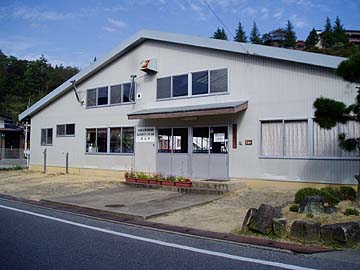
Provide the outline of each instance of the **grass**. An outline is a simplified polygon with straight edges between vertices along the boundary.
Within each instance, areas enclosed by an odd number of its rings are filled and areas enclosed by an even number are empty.
[[[0,168],[0,171],[15,171],[24,170],[25,168],[21,166],[17,165],[12,167],[6,168]]]

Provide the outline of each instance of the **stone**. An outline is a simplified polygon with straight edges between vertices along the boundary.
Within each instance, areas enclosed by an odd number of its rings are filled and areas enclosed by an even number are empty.
[[[340,244],[346,246],[350,246],[356,243],[360,242],[360,223],[358,222],[346,222],[344,223],[340,223],[325,225],[321,226],[320,231],[322,240],[329,243],[335,243]]]
[[[276,237],[284,238],[286,235],[286,230],[287,220],[284,218],[273,218],[273,231]]]
[[[296,220],[292,223],[291,227],[290,236],[293,239],[298,240],[304,242],[318,242],[320,238],[320,225],[322,225],[318,222],[313,222],[302,220]]]
[[[248,226],[250,221],[255,214],[256,214],[257,210],[256,208],[252,208],[248,209],[247,213],[244,219],[242,224],[242,228],[241,230],[245,232],[249,231],[249,230]]]
[[[320,214],[324,213],[323,200],[321,196],[317,195],[313,196],[306,196],[302,202],[300,204],[299,209],[299,213],[312,214]]]
[[[272,226],[273,220],[273,218],[281,218],[282,216],[279,208],[276,208],[270,205],[265,204],[261,204],[254,216],[251,219],[248,226],[250,230],[251,230],[265,234],[268,234],[272,232],[273,224]]]

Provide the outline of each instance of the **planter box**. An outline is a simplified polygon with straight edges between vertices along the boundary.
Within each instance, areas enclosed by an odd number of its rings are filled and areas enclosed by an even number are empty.
[[[166,186],[174,186],[175,183],[171,181],[161,181],[161,185]]]
[[[153,180],[149,180],[149,184],[154,185],[161,185],[161,182],[159,181]]]
[[[134,178],[126,178],[128,177],[125,178],[126,182],[128,182],[135,183],[136,181],[136,179]]]
[[[149,180],[145,179],[136,179],[137,184],[138,183],[145,184],[149,184]]]
[[[175,185],[178,187],[191,187],[192,185],[192,183],[190,182],[175,182]]]

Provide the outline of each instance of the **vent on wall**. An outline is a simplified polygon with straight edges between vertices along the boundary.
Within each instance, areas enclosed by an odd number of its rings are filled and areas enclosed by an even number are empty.
[[[142,61],[140,64],[140,70],[147,73],[148,74],[153,74],[158,72],[157,67],[157,60],[155,59],[149,59]]]

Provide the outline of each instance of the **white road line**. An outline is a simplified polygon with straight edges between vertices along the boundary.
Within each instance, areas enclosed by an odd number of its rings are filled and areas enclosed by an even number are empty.
[[[0,209],[1,208],[18,212],[30,215],[39,217],[50,220],[56,221],[67,224],[96,231],[123,237],[136,240],[155,244],[179,249],[184,250],[191,251],[203,254],[241,261],[258,264],[278,267],[281,268],[295,270],[317,270],[313,268],[308,268],[294,265],[262,260],[234,255],[197,248],[192,247],[158,240],[143,237],[119,232],[92,226],[87,225],[80,223],[53,217],[29,211],[11,207],[0,205]]]

